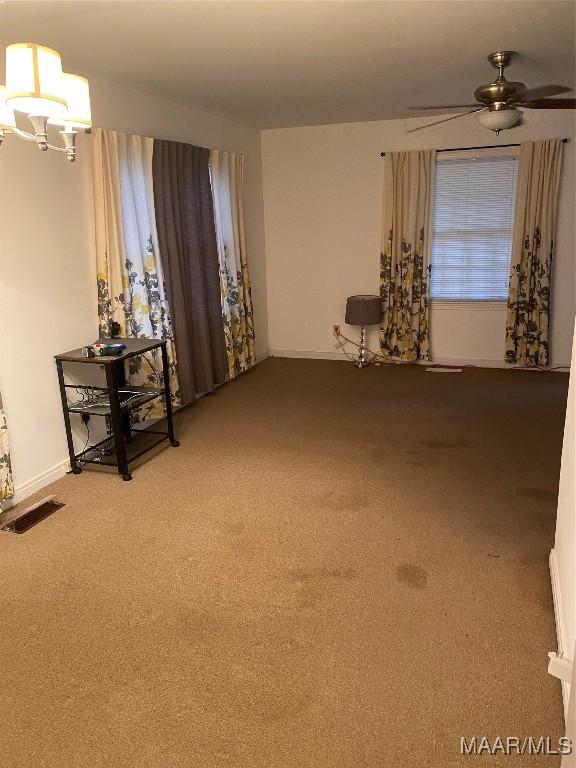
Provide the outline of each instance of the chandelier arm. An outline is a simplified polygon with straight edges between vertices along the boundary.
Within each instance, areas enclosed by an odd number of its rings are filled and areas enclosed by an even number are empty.
[[[76,156],[75,139],[76,132],[72,131],[67,132],[61,131],[65,144],[66,145],[62,147],[47,143],[45,144],[46,148],[55,151],[66,154],[69,160],[73,162]],[[6,133],[11,132],[27,141],[37,141],[36,135],[22,130],[16,127],[11,127]]]
[[[36,141],[36,137],[35,134],[24,131],[18,128],[13,127],[9,130],[15,134],[27,141]],[[60,152],[67,152],[67,149],[64,147],[60,147],[47,143],[47,147],[52,150]]]
[[[16,127],[11,127],[10,130],[11,132],[28,141],[36,141],[35,134],[22,130]]]

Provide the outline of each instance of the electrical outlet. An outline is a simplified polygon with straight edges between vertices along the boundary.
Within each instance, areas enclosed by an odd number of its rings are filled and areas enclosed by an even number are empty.
[[[333,324],[332,329],[333,327],[333,334],[337,336],[338,335],[339,335],[341,331],[341,328],[340,324]]]

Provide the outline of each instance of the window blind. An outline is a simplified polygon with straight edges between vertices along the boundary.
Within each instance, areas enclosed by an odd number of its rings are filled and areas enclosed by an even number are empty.
[[[518,157],[498,156],[463,159],[441,159],[436,162],[435,196],[431,263],[432,267],[430,292],[432,300],[487,300],[506,301],[508,294],[509,268],[512,246],[518,167]]]

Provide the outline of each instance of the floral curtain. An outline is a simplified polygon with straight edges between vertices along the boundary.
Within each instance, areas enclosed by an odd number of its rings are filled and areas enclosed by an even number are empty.
[[[549,362],[549,336],[550,290],[562,150],[562,143],[559,139],[524,143],[521,147],[516,212],[506,319],[506,359],[508,363],[530,366],[547,366]]]
[[[410,152],[386,153],[384,164],[384,199],[380,283],[380,291],[383,303],[383,319],[380,335],[380,347],[384,356],[403,361],[427,360],[429,351],[429,288],[432,194],[436,152],[429,150]]]
[[[163,339],[167,341],[170,383],[173,405],[180,405],[176,355],[158,248],[152,184],[152,165],[153,139],[94,128],[92,153],[95,212],[99,329],[101,338],[111,338],[111,322],[116,321],[120,327],[119,336]],[[146,355],[129,359],[128,381],[133,384],[157,384],[162,365],[159,349]],[[134,415],[136,419],[163,416],[164,406],[160,400],[156,400]]]
[[[3,407],[2,396],[0,391],[0,509],[3,507],[4,503],[11,499],[14,494],[13,480],[12,476],[10,454],[7,423],[5,412]]]
[[[213,150],[210,154],[210,166],[220,272],[222,309],[228,364],[228,375],[230,379],[254,365],[255,361],[254,329],[251,290],[247,261],[243,203],[243,155]]]

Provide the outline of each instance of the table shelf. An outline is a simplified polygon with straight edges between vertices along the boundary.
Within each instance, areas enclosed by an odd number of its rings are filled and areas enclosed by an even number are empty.
[[[169,439],[168,433],[150,429],[133,429],[130,441],[126,442],[126,457],[129,464],[139,458],[145,453]],[[118,460],[114,436],[110,436],[78,453],[76,458],[83,463],[97,464],[105,466],[117,466]]]
[[[168,440],[176,448],[179,444],[174,435],[169,377],[169,367],[165,340],[139,338],[135,339],[114,339],[115,342],[124,342],[125,348],[120,355],[88,358],[84,356],[81,348],[55,356],[71,467],[74,474],[79,474],[85,464],[97,464],[116,467],[124,480],[132,480],[128,465],[148,451]],[[163,386],[154,387],[128,384],[126,380],[125,360],[157,350],[161,351]],[[108,416],[108,428],[111,433],[107,438],[76,453],[71,429],[70,414],[77,414],[83,416]],[[130,419],[130,411],[158,398],[164,398],[166,417],[166,431],[133,428]],[[106,386],[65,384],[64,363],[81,363],[102,366],[106,376]],[[68,390],[75,390],[82,398],[73,403],[68,402]]]
[[[137,408],[165,394],[163,389],[140,386],[130,386],[118,390],[118,395],[120,410],[124,412]],[[106,389],[95,400],[91,401],[83,401],[83,400],[68,404],[68,411],[71,413],[86,414],[98,416],[111,416],[111,407]]]

